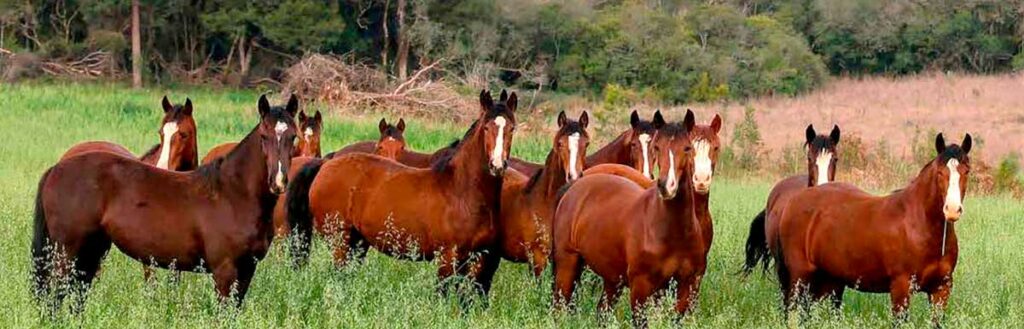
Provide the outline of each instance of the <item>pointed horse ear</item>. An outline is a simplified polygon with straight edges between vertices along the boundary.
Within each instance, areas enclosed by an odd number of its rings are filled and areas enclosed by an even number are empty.
[[[566,114],[563,109],[563,111],[560,111],[560,112],[557,118],[557,125],[560,129],[561,128],[565,125],[568,119],[567,118]]]
[[[290,97],[286,107],[286,110],[293,119],[297,114],[299,110],[299,102],[297,97],[294,93]]]
[[[383,135],[388,125],[385,118],[383,118],[379,121],[378,126],[379,133]]]
[[[587,112],[583,111],[580,116],[578,120],[584,130],[587,128],[589,124],[589,116]]]
[[[518,100],[517,94],[513,91],[508,97],[508,98],[505,103],[505,104],[509,111],[513,113],[517,110]]]
[[[298,120],[301,122],[305,122],[307,119],[308,118],[304,111],[300,111],[298,115]]]
[[[258,105],[258,109],[260,116],[264,116],[269,112],[270,108],[269,102],[267,99],[265,94],[259,98]]]
[[[972,137],[969,133],[967,134],[966,134],[964,139],[962,143],[961,142],[961,147],[962,151],[966,154],[969,153],[972,147]]]
[[[685,115],[684,119],[683,124],[687,132],[692,132],[696,124],[695,114],[694,113],[691,109],[687,109],[686,115]]]
[[[480,91],[479,99],[481,107],[481,113],[485,113],[493,107],[494,103],[492,98],[489,92],[485,89]]]
[[[404,134],[405,128],[406,127],[405,125],[404,118],[400,118],[398,123],[397,125],[397,129]]]
[[[162,100],[161,103],[164,113],[165,113],[169,112],[173,110],[173,106],[169,101],[168,97],[165,95]]]
[[[318,124],[321,123],[322,123],[322,115],[320,111],[321,110],[317,110],[314,115],[314,122],[315,120]]]
[[[937,154],[941,154],[945,151],[946,147],[946,144],[942,133],[939,133],[936,137],[935,142],[935,146]]]
[[[186,101],[182,109],[182,113],[188,116],[192,116],[193,112],[193,105],[190,99],[191,98],[186,98]]]
[[[838,125],[834,125],[834,126],[830,134],[830,138],[833,146],[838,145],[838,144],[840,140],[840,133],[841,133],[839,128]]]
[[[640,122],[640,118],[638,112],[635,110],[633,110],[630,116],[630,124],[633,129],[636,129],[638,125]]]
[[[666,123],[666,122],[663,116],[660,111],[661,110],[657,110],[654,114],[652,120],[652,124],[654,128],[660,130]]]
[[[711,123],[711,127],[715,134],[717,135],[720,131],[722,127],[722,119],[720,115],[716,114]]]
[[[815,129],[813,128],[813,124],[809,124],[811,125],[808,125],[805,131],[805,145],[809,145],[813,142],[817,135]]]
[[[507,101],[509,96],[506,90],[503,89],[501,93],[499,98],[499,102],[505,102]]]

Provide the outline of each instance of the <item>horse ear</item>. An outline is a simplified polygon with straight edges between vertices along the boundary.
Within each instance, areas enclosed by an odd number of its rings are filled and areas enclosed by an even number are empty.
[[[563,127],[566,123],[567,119],[566,112],[565,114],[564,109],[562,112],[561,110],[557,118],[557,124],[559,128]]]
[[[966,134],[961,146],[962,151],[966,154],[969,153],[972,147],[972,138],[970,134],[968,134],[970,133]]]
[[[322,123],[322,115],[320,111],[318,110],[317,110],[314,115],[314,121],[318,123]]]
[[[584,130],[587,128],[589,123],[589,116],[587,112],[583,111],[580,116],[578,120]]]
[[[190,98],[186,98],[186,101],[182,109],[182,113],[188,116],[191,116],[193,112],[193,106],[191,101]]]
[[[405,129],[405,125],[404,118],[400,118],[400,119],[397,125],[397,129],[401,132],[404,133]]]
[[[166,95],[162,99],[161,103],[163,110],[165,113],[169,112],[173,110],[173,106],[169,101]]]
[[[684,118],[683,124],[686,129],[687,132],[692,132],[696,124],[696,122],[695,115],[693,111],[687,108],[687,112]]]
[[[840,130],[838,126],[839,125],[834,125],[834,126],[830,134],[830,138],[832,142],[833,145],[838,145],[838,144],[840,140]]]
[[[512,92],[508,97],[507,101],[506,102],[506,106],[509,110],[509,111],[514,113],[516,111],[518,103],[518,98],[516,93]]]
[[[486,112],[493,107],[493,100],[490,94],[487,90],[481,90],[479,98],[482,112]]]
[[[635,129],[640,122],[640,118],[638,112],[635,110],[633,110],[630,116],[630,123],[631,127]]]
[[[716,135],[720,132],[722,125],[722,119],[720,115],[716,114],[714,118],[712,119],[711,126],[712,129]]]
[[[378,125],[378,129],[381,134],[385,134],[384,133],[387,128],[387,123],[385,118],[383,118],[379,121]]]
[[[294,94],[292,94],[288,102],[286,107],[286,111],[294,118],[296,115],[298,111],[299,107],[299,102],[297,96]]]
[[[661,129],[665,124],[666,123],[664,118],[661,113],[660,110],[657,110],[654,115],[652,120],[652,124],[655,129]]]
[[[935,146],[937,154],[940,154],[944,152],[946,148],[946,146],[943,135],[944,134],[940,133],[936,136],[935,145]]]
[[[808,125],[805,131],[805,136],[806,140],[805,145],[809,145],[813,142],[817,135],[816,132],[813,127],[813,124],[809,124],[811,125]]]
[[[260,98],[258,102],[258,110],[260,115],[263,116],[267,114],[265,113],[268,113],[270,109],[269,101],[267,99],[265,94],[260,96]]]
[[[503,89],[500,95],[499,101],[501,102],[505,102],[507,101],[509,96],[506,90]]]
[[[308,117],[307,116],[304,111],[300,111],[298,115],[299,121],[303,122],[307,120]]]

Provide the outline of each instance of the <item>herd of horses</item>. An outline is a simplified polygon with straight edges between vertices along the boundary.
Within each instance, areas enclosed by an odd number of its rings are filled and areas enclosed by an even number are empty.
[[[590,118],[585,111],[576,120],[560,112],[550,151],[542,164],[509,157],[516,128],[517,94],[504,92],[495,100],[486,89],[479,94],[480,112],[463,137],[429,155],[405,148],[405,122],[379,121],[379,140],[356,143],[321,157],[320,142],[323,120],[319,111],[308,117],[294,95],[284,106],[271,106],[264,95],[258,101],[259,122],[240,142],[217,145],[200,162],[192,101],[174,106],[164,97],[159,143],[140,158],[113,142],[86,142],[73,146],[40,178],[35,205],[32,281],[36,298],[59,306],[72,289],[88,289],[111,245],[149,267],[211,273],[220,298],[242,303],[259,261],[265,257],[275,237],[290,236],[288,248],[296,267],[305,265],[315,234],[331,248],[334,264],[340,268],[364,257],[370,248],[397,258],[437,262],[440,293],[448,293],[452,275],[468,278],[479,293],[487,295],[500,262],[528,263],[536,277],[551,266],[554,277],[553,296],[555,308],[572,306],[573,293],[585,268],[604,279],[600,310],[611,309],[626,286],[635,321],[642,322],[639,310],[676,283],[676,311],[683,315],[693,310],[712,244],[711,185],[720,154],[721,117],[715,115],[708,125],[700,125],[689,109],[681,121],[668,122],[659,110],[647,121],[633,110],[627,130],[588,156]],[[905,188],[886,196],[873,196],[850,184],[835,182],[840,134],[838,125],[826,136],[806,127],[807,174],[786,178],[773,187],[766,206],[750,225],[744,274],[774,262],[786,310],[829,299],[839,308],[845,288],[890,294],[896,319],[906,316],[911,292],[924,291],[938,310],[945,308],[959,249],[953,223],[961,216],[969,171],[970,134],[959,145],[946,143],[941,133],[935,139],[936,155]]]

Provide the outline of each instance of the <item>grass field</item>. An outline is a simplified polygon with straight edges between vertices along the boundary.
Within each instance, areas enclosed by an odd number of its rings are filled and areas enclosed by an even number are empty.
[[[255,106],[257,94],[248,91],[156,90],[134,91],[111,85],[0,85],[0,221],[0,328],[44,327],[159,328],[224,327],[259,328],[270,327],[381,328],[407,327],[540,328],[563,327],[628,326],[628,303],[621,301],[613,314],[600,317],[594,312],[598,294],[595,276],[585,276],[575,312],[551,312],[551,274],[540,280],[531,279],[525,265],[502,263],[489,302],[462,308],[454,298],[442,298],[434,293],[435,265],[392,260],[372,251],[365,262],[339,271],[332,268],[327,251],[318,244],[310,266],[298,271],[290,269],[281,243],[276,243],[267,258],[260,264],[244,307],[239,310],[218,305],[209,275],[189,274],[174,282],[167,271],[159,271],[157,281],[144,283],[139,264],[113,249],[106,260],[102,274],[90,294],[84,314],[41,320],[29,295],[29,272],[32,200],[39,177],[71,145],[84,140],[113,140],[139,153],[156,143],[160,96],[167,92],[175,103],[189,96],[195,102],[200,148],[202,152],[221,142],[238,140],[256,124]],[[1024,215],[1024,203],[1005,197],[978,197],[968,194],[965,215],[956,225],[961,248],[946,324],[953,328],[1024,328]],[[775,176],[737,180],[716,180],[711,199],[716,235],[701,292],[699,310],[682,325],[721,328],[786,326],[774,279],[757,276],[744,279],[736,275],[749,222],[760,209]],[[839,316],[819,308],[803,324],[809,327],[889,328],[890,324],[888,295],[849,292]],[[323,138],[325,152],[351,142],[376,138],[376,118],[344,118],[328,116]],[[414,149],[429,150],[442,146],[463,133],[464,128],[441,123],[423,125],[421,120],[408,120],[407,138]],[[548,136],[516,136],[513,153],[538,162],[547,152]],[[928,325],[929,309],[923,294],[913,298],[912,326]],[[650,310],[652,327],[675,326],[666,302]]]

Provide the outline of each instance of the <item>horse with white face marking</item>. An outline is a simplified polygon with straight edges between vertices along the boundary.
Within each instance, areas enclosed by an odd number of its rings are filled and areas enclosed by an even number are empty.
[[[807,292],[814,299],[831,298],[836,306],[841,305],[844,288],[849,287],[860,291],[890,294],[892,310],[898,320],[905,320],[912,292],[918,291],[927,293],[934,308],[943,309],[949,296],[958,254],[957,238],[954,224],[963,214],[962,204],[970,169],[970,153],[973,138],[968,134],[960,145],[947,145],[941,133],[935,140],[936,157],[924,166],[915,179],[905,188],[886,196],[874,196],[848,184],[835,183],[804,189],[795,194],[781,216],[777,250],[773,250],[782,290],[787,306],[792,306],[801,294]],[[941,310],[932,318],[937,326]]]
[[[165,95],[161,103],[164,114],[158,133],[161,141],[142,155],[139,160],[162,169],[178,171],[186,171],[193,170],[198,167],[198,157],[196,131],[196,125],[192,115],[193,107],[191,100],[187,98],[184,105],[172,105]],[[62,155],[61,160],[89,152],[103,152],[115,154],[130,158],[136,158],[133,154],[122,146],[110,142],[100,141],[91,141],[77,144],[70,148]]]
[[[317,158],[321,156],[320,138],[322,130],[322,116],[319,110],[312,116],[307,116],[303,110],[298,114],[297,123],[299,130],[299,135],[296,141],[296,147],[294,148],[293,157],[310,157]],[[237,142],[225,142],[217,145],[210,149],[202,159],[201,163],[204,164],[210,163],[230,153],[238,144]],[[290,103],[293,99],[297,107],[298,99],[295,95],[291,95]]]
[[[494,249],[502,183],[516,122],[514,111],[517,105],[517,95],[503,92],[497,103],[486,90],[480,93],[481,112],[478,118],[448,158],[437,162],[429,169],[413,168],[382,157],[361,153],[350,153],[319,163],[308,163],[296,177],[288,192],[288,221],[301,242],[306,241],[314,228],[333,244],[336,266],[348,264],[349,257],[360,258],[369,246],[394,257],[428,260],[439,257],[439,280],[447,287],[449,277],[456,274],[470,274],[485,295],[490,289],[490,279],[500,260]],[[305,256],[308,243],[296,244],[295,256]]]
[[[834,181],[838,159],[838,144],[840,140],[840,129],[836,124],[829,135],[818,135],[812,125],[808,125],[805,131],[805,141],[804,146],[806,150],[807,174],[791,176],[775,184],[769,195],[765,209],[760,212],[751,223],[745,249],[746,256],[743,270],[744,274],[749,274],[760,263],[765,272],[770,264],[772,249],[777,246],[776,239],[779,226],[779,219],[789,200],[797,192],[808,187],[823,185]]]
[[[587,168],[601,164],[614,163],[630,166],[634,168],[644,176],[650,179],[654,179],[654,155],[651,149],[654,137],[659,129],[664,125],[665,121],[660,111],[656,111],[651,121],[641,120],[638,113],[634,110],[630,117],[630,128],[621,134],[615,139],[586,158],[586,164]]]
[[[588,113],[583,112],[577,120],[568,119],[564,111],[559,113],[557,121],[558,129],[553,139],[552,148],[548,154],[543,168],[528,177],[514,169],[506,173],[501,196],[501,213],[499,225],[499,250],[504,259],[519,263],[531,263],[534,275],[539,277],[547,266],[550,249],[551,220],[557,203],[557,194],[562,187],[580,178],[586,160],[585,153],[590,140],[586,129],[589,123]]]

